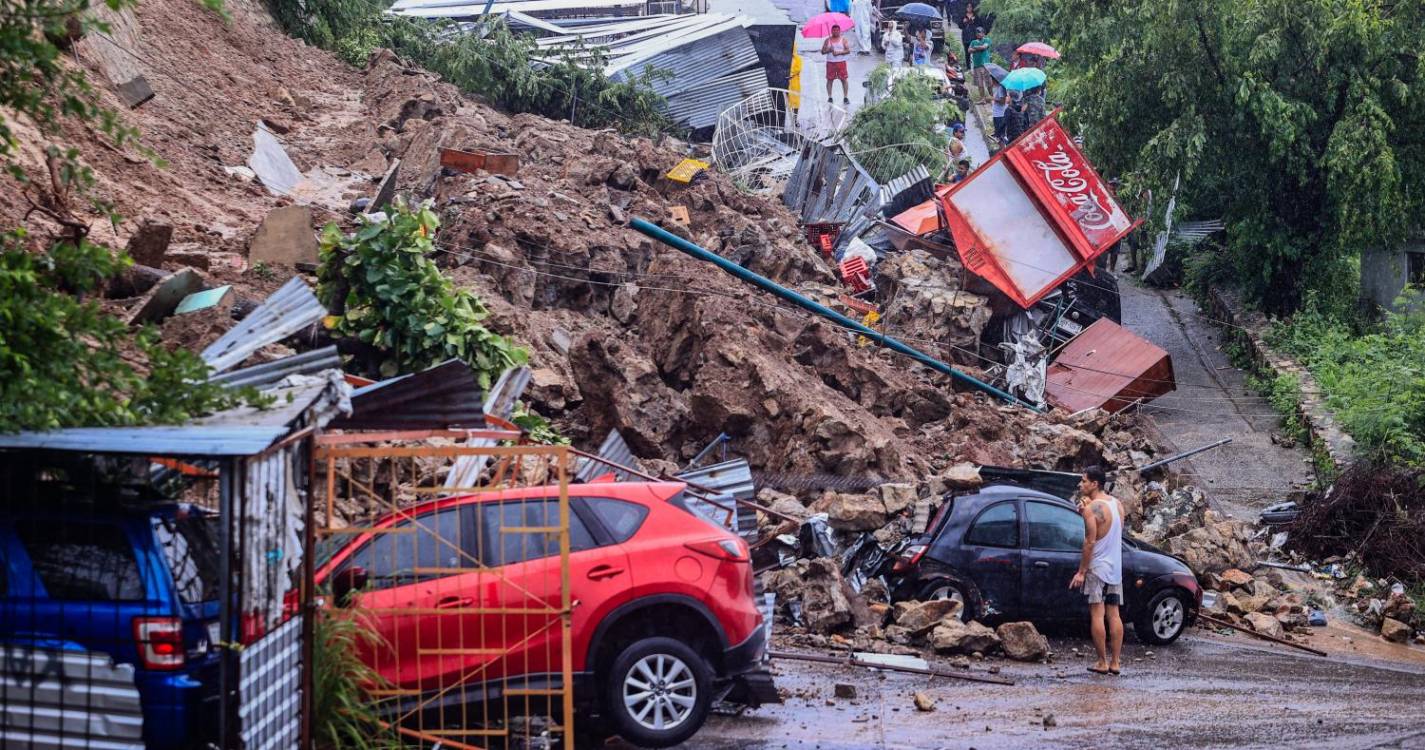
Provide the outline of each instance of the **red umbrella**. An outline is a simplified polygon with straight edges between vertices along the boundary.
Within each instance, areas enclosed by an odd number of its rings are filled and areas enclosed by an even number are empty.
[[[1030,42],[1021,46],[1016,50],[1021,53],[1036,55],[1052,59],[1060,59],[1060,53],[1051,46],[1045,43],[1039,42]]]
[[[844,33],[851,30],[855,25],[853,20],[847,15],[834,12],[828,12],[820,14],[809,19],[802,30],[803,37],[809,39],[822,38],[830,36],[832,26],[839,26]]]

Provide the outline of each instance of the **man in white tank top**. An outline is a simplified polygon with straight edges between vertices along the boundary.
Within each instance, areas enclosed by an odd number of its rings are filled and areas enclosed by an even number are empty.
[[[1108,478],[1103,467],[1094,466],[1086,469],[1079,484],[1080,496],[1079,507],[1085,523],[1084,545],[1080,566],[1070,584],[1070,588],[1082,588],[1089,604],[1091,632],[1099,660],[1088,670],[1100,674],[1119,674],[1123,631],[1120,609],[1123,599],[1122,574],[1122,514],[1120,502],[1103,490]]]

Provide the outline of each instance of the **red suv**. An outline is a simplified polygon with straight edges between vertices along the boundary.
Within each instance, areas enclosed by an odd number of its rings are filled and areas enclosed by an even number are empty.
[[[755,605],[749,552],[745,542],[688,509],[680,483],[595,483],[569,486],[570,526],[569,586],[572,604],[572,667],[581,725],[598,733],[620,735],[637,745],[662,748],[684,741],[701,727],[715,699],[729,698],[751,705],[777,700],[763,661],[766,646],[762,614]],[[329,552],[317,571],[317,583],[330,582],[337,604],[350,604],[376,627],[382,643],[365,650],[362,658],[390,683],[386,692],[400,712],[438,710],[480,716],[469,704],[519,697],[523,701],[559,686],[563,652],[557,611],[561,603],[557,487],[538,487],[440,499],[390,515]]]

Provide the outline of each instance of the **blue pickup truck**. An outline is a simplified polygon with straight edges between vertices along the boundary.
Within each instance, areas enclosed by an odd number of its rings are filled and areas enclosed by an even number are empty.
[[[0,681],[30,690],[30,699],[11,703],[0,734],[14,740],[13,732],[54,732],[67,735],[75,729],[70,707],[79,695],[81,720],[102,727],[107,721],[141,736],[145,747],[177,750],[204,747],[216,737],[220,558],[216,518],[188,505],[171,503],[124,510],[25,507],[0,514]],[[102,691],[92,666],[86,668],[94,683],[87,685],[66,672],[80,659],[98,660],[106,665]],[[136,688],[141,708],[141,729],[136,705],[124,710],[121,701],[107,707],[92,696],[110,692],[131,696]]]

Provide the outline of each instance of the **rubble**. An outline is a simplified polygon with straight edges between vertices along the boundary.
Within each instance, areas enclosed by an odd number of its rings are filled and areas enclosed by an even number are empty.
[[[912,601],[896,602],[893,608],[893,618],[896,625],[912,633],[923,631],[948,618],[959,619],[961,607],[961,602],[945,599],[924,602]]]
[[[1396,643],[1404,643],[1410,638],[1411,628],[1405,623],[1390,617],[1385,617],[1382,621],[1380,635],[1387,640]]]
[[[1253,611],[1245,615],[1246,621],[1253,630],[1271,637],[1280,638],[1284,637],[1284,631],[1279,620],[1271,615]]]
[[[1000,647],[1000,639],[996,632],[976,621],[963,622],[957,617],[948,617],[940,621],[930,633],[929,642],[937,653],[986,654]]]
[[[836,683],[833,689],[835,697],[842,699],[855,699],[857,696],[856,686],[848,683]]]
[[[1040,634],[1031,622],[1010,622],[1001,624],[994,630],[1001,641],[1001,648],[1007,657],[1020,661],[1040,661],[1049,655],[1049,646],[1046,638]]]
[[[935,701],[929,694],[922,691],[917,691],[913,697],[913,703],[917,711],[924,712],[930,712],[935,710]]]

